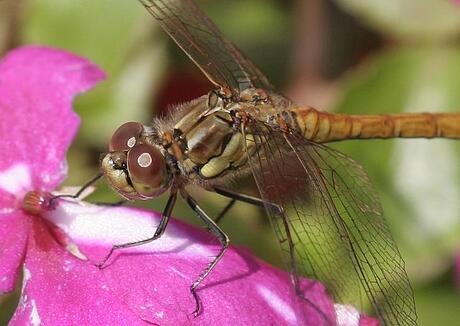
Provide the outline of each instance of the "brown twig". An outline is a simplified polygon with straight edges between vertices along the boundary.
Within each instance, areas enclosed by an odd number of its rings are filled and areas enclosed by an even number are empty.
[[[19,41],[19,34],[18,27],[23,6],[24,1],[20,0],[0,0],[1,16],[4,16],[0,19],[2,26],[0,26],[0,33],[2,29],[4,32],[4,36],[0,35],[0,53],[5,52],[14,47],[18,45]]]
[[[326,30],[327,26],[324,0],[300,0],[295,2],[295,14],[293,54],[291,67],[293,76],[307,76],[312,79],[321,79],[322,71],[323,58],[325,51]]]
[[[334,83],[326,79],[324,75],[325,64],[327,64],[327,57],[326,59],[328,37],[327,33],[328,23],[327,3],[323,0],[299,0],[295,2],[294,13],[295,11],[294,38],[291,62],[291,81],[285,93],[298,104],[304,105],[308,105],[326,110],[333,106],[336,98],[336,87]]]

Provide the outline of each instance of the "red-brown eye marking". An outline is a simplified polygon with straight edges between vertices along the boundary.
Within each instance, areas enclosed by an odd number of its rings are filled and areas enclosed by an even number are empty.
[[[130,177],[134,184],[138,184],[150,187],[155,189],[163,186],[166,173],[165,169],[166,167],[164,158],[161,152],[156,148],[150,145],[144,144],[140,144],[133,147],[128,153],[128,169]]]
[[[143,130],[143,126],[137,122],[127,122],[120,126],[114,133],[111,139],[109,146],[109,151],[124,151],[129,149],[135,146]]]

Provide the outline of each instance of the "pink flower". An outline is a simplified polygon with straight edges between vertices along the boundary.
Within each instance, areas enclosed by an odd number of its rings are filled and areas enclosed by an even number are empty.
[[[231,247],[210,276],[198,290],[203,306],[202,314],[193,318],[194,301],[189,291],[190,285],[216,253],[217,243],[213,237],[176,220],[170,221],[165,236],[150,244],[116,252],[102,271],[94,265],[101,261],[112,245],[143,239],[152,235],[160,219],[159,214],[135,208],[97,206],[75,201],[58,200],[56,208],[48,210],[40,216],[31,215],[22,210],[23,197],[27,192],[37,190],[51,193],[66,177],[65,153],[77,130],[79,119],[71,110],[71,103],[75,95],[88,89],[104,77],[104,73],[87,60],[63,51],[37,47],[24,47],[11,52],[0,64],[0,149],[2,156],[0,163],[0,294],[14,290],[21,267],[24,275],[20,302],[10,325],[142,325],[146,324],[177,325],[191,324],[200,325],[246,325],[295,324],[318,325],[325,324],[326,320],[311,306],[294,294],[287,274],[259,260],[244,250]],[[343,325],[358,325],[359,313],[352,307],[333,304],[320,283],[304,279],[302,283],[306,295],[330,321],[341,320]],[[360,325],[371,325],[375,320],[361,318]]]

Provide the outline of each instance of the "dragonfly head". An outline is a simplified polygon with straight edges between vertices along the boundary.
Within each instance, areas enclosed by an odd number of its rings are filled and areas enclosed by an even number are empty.
[[[135,122],[127,122],[118,128],[112,136],[109,147],[109,152],[103,155],[101,161],[101,168],[108,180],[110,184],[115,190],[128,199],[150,199],[159,195],[165,191],[170,187],[172,178],[166,163],[164,155],[158,147],[145,141],[144,133],[145,127],[139,123]]]

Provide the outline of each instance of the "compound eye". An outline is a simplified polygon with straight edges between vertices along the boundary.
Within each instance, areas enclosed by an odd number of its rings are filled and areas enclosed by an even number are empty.
[[[109,151],[113,152],[114,151],[124,151],[133,148],[136,144],[143,130],[143,126],[137,122],[127,122],[122,125],[116,130],[111,139],[109,146]]]
[[[165,169],[166,167],[163,155],[157,148],[146,144],[140,144],[133,147],[128,153],[128,169],[130,177],[136,189],[139,191],[139,185],[147,192],[147,188],[150,190],[156,190],[163,186],[166,174]]]

